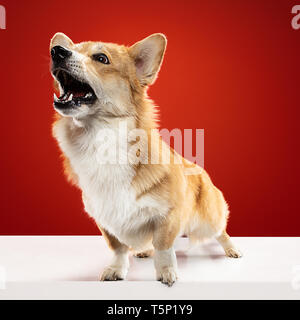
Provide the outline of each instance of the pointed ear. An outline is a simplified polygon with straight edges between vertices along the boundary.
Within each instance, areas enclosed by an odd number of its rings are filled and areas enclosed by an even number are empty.
[[[50,44],[50,49],[55,46],[58,45],[68,48],[72,46],[73,44],[72,40],[63,33],[59,32],[52,37]]]
[[[141,85],[148,85],[153,84],[156,78],[162,63],[166,47],[167,41],[166,37],[162,34],[158,33],[150,36],[136,43],[129,48],[129,53],[135,63],[137,76],[140,81]]]

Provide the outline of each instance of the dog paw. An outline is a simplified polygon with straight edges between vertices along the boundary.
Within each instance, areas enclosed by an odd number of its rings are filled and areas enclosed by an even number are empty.
[[[230,257],[231,258],[241,258],[243,254],[237,249],[235,248],[229,248],[225,250],[226,256]]]
[[[175,283],[177,279],[178,279],[177,274],[174,268],[172,267],[165,267],[167,268],[163,268],[157,275],[157,280],[163,282],[161,283],[165,284],[170,287]]]
[[[113,281],[124,280],[126,275],[126,272],[123,272],[125,271],[119,268],[113,267],[107,267],[103,272],[100,278],[100,281]]]
[[[136,252],[134,255],[135,257],[140,258],[147,258],[153,255],[153,250],[145,250],[147,251],[140,252]]]

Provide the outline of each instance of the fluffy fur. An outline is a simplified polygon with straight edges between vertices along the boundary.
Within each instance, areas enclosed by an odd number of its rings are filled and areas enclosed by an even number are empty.
[[[162,141],[157,132],[151,136],[153,129],[157,128],[155,106],[147,96],[147,87],[155,81],[164,56],[166,45],[166,37],[161,34],[155,34],[129,47],[109,43],[95,42],[86,42],[75,44],[64,34],[58,33],[51,39],[50,50],[57,45],[64,47],[72,53],[65,65],[69,73],[87,82],[94,90],[98,100],[91,106],[86,105],[70,110],[57,110],[59,114],[53,126],[53,133],[63,153],[65,172],[69,180],[81,189],[86,212],[94,218],[109,246],[114,252],[113,262],[102,273],[101,280],[116,280],[125,278],[129,266],[128,255],[131,249],[135,250],[140,257],[150,256],[154,250],[154,262],[158,280],[171,286],[177,279],[177,267],[173,244],[175,237],[184,234],[194,240],[200,240],[204,238],[217,238],[228,257],[240,257],[241,253],[235,248],[226,232],[226,227],[229,211],[221,191],[216,188],[205,171],[199,167],[199,175],[185,175],[185,170],[195,166],[184,158],[180,165],[173,160],[181,156],[171,149],[171,163],[147,164],[139,163],[129,164],[100,164],[97,158],[98,143],[96,134],[102,129],[108,129],[120,134],[119,127],[121,121],[126,122],[128,132],[133,129],[143,129],[146,133],[147,139],[140,138],[137,151],[142,157],[154,155],[163,156],[169,147]],[[111,64],[103,64],[90,58],[98,52],[105,53]],[[126,157],[126,151],[135,141],[129,141],[127,146],[123,145],[118,149],[121,156]],[[59,86],[62,95],[63,88]]]

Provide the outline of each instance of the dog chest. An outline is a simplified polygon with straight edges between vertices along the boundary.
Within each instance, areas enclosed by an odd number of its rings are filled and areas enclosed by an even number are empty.
[[[67,132],[68,126],[57,126],[56,133],[60,147],[69,159],[71,164],[72,168],[78,177],[78,182],[79,186],[83,192],[83,198],[85,209],[90,216],[94,218],[96,222],[108,231],[130,246],[135,247],[145,241],[151,224],[154,220],[167,212],[167,204],[163,204],[150,196],[146,195],[137,200],[136,193],[131,184],[135,174],[134,168],[128,164],[104,164],[100,162],[98,150],[99,146],[95,135],[89,133],[77,136],[72,133]],[[140,232],[145,235],[141,238]],[[119,151],[124,152],[120,148]]]

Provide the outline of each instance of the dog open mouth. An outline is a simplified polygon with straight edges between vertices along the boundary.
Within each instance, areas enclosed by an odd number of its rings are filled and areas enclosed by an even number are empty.
[[[63,93],[61,97],[57,98],[56,94],[54,94],[54,106],[60,109],[74,107],[79,107],[83,104],[93,104],[97,98],[94,91],[91,86],[84,82],[78,80],[69,73],[64,70],[58,70],[53,72],[56,78],[59,82],[63,90]]]

